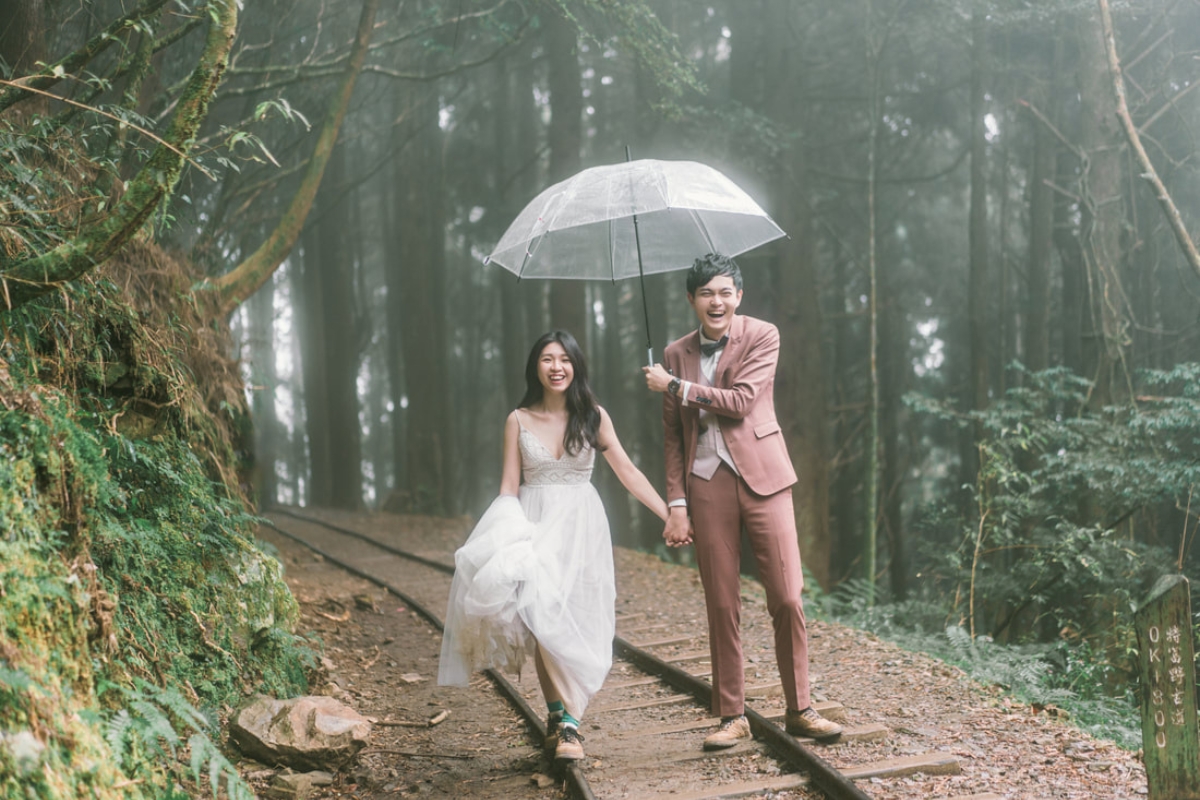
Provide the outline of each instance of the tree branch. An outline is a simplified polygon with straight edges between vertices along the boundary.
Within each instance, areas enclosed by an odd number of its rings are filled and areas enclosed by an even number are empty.
[[[215,315],[227,315],[256,292],[286,258],[298,239],[314,200],[346,114],[357,78],[362,69],[369,45],[380,0],[364,0],[354,44],[341,86],[324,120],[307,170],[296,193],[277,227],[259,248],[233,270],[217,278],[202,282],[196,289],[216,290]]]
[[[38,75],[25,77],[17,81],[19,88],[10,87],[0,94],[0,113],[18,102],[33,95],[24,89],[47,89],[55,85],[67,74],[79,69],[118,40],[117,36],[124,28],[153,14],[167,4],[168,0],[148,0],[144,5],[140,6],[112,23],[103,31],[92,37],[82,48],[47,66]]]
[[[47,252],[20,262],[0,275],[0,309],[10,309],[49,292],[99,266],[121,248],[143,225],[160,202],[173,190],[186,160],[186,152],[207,115],[209,105],[223,74],[236,33],[238,14],[236,0],[211,0],[208,7],[211,21],[206,43],[162,143],[155,150],[136,175],[110,215],[83,230],[78,237]]]
[[[1130,144],[1143,171],[1142,177],[1150,182],[1165,216],[1185,257],[1195,273],[1200,277],[1200,253],[1188,232],[1180,214],[1165,186],[1159,177],[1143,146],[1137,129],[1128,110],[1121,67],[1116,49],[1115,38],[1108,0],[1098,0],[1104,41],[1117,103],[1117,114]]]

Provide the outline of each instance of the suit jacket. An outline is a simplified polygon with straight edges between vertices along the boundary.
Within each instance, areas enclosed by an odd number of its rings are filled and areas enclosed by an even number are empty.
[[[673,342],[665,349],[664,362],[676,377],[693,383],[686,408],[673,394],[664,393],[663,415],[667,488],[667,498],[689,497],[695,483],[705,482],[690,475],[697,448],[699,412],[700,407],[714,414],[738,472],[753,492],[761,496],[771,495],[791,486],[797,480],[774,409],[773,388],[780,343],[779,333],[774,325],[751,317],[735,315],[729,330],[729,340],[720,355],[711,386],[701,386],[699,335],[698,330]]]

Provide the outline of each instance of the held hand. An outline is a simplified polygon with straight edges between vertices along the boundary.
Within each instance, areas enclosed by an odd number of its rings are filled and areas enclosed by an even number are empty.
[[[644,372],[648,389],[653,392],[661,393],[666,391],[669,383],[672,379],[671,374],[664,369],[661,364],[657,363],[652,367],[642,367],[642,371]]]
[[[686,516],[686,510],[681,509],[677,511],[672,511],[669,516],[664,531],[664,538],[667,546],[672,547],[684,546],[692,543],[693,539],[692,535],[693,531],[690,519]]]

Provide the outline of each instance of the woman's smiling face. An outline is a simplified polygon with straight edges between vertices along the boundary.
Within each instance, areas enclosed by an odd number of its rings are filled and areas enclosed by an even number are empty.
[[[552,341],[543,348],[538,360],[538,374],[540,382],[546,391],[556,393],[564,393],[572,382],[574,375],[573,365],[566,351],[560,343]]]

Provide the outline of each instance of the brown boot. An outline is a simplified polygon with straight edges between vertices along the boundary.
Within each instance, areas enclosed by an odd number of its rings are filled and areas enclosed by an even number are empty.
[[[802,711],[787,710],[785,720],[787,733],[796,736],[812,738],[820,741],[833,740],[843,732],[842,726],[824,718],[817,712],[810,707]]]
[[[751,735],[751,729],[747,719],[743,714],[735,717],[727,717],[723,719],[716,731],[705,738],[703,745],[704,750],[714,750],[723,749],[735,746],[741,739],[749,739]]]
[[[562,760],[579,760],[584,758],[584,753],[582,745],[583,738],[575,727],[570,725],[561,725],[559,729],[558,741],[555,750],[555,758]]]

